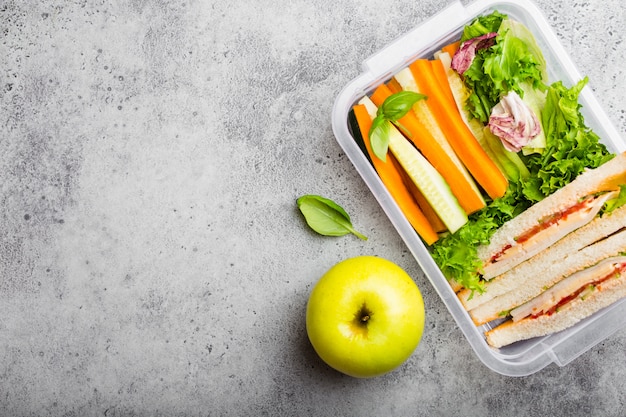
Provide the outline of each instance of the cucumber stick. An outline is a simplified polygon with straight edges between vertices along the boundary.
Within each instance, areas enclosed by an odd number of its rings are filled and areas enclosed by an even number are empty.
[[[452,192],[449,186],[441,175],[402,134],[393,124],[389,130],[389,148],[398,161],[440,218],[446,227],[451,233],[455,232],[468,221],[467,215]]]

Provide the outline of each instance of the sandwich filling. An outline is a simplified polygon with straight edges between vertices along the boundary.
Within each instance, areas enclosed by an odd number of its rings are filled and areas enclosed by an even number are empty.
[[[483,267],[483,275],[484,279],[490,279],[512,268],[548,247],[568,234],[590,222],[599,212],[605,203],[619,195],[619,190],[613,190],[598,194],[589,195],[577,203],[557,213],[545,217],[535,226],[516,237],[499,251],[494,254]]]
[[[535,318],[545,315],[549,315],[553,314],[566,304],[577,299],[584,299],[590,294],[595,291],[600,291],[602,284],[611,279],[619,277],[626,273],[626,256],[616,256],[604,260],[592,267],[576,272],[545,291],[541,295],[514,309],[510,313],[514,322],[521,320],[527,317]]]

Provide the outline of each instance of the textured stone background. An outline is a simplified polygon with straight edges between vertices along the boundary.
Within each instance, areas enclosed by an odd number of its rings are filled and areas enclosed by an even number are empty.
[[[532,376],[512,379],[491,372],[476,357],[449,314],[332,135],[330,124],[331,106],[340,89],[359,72],[361,61],[444,7],[446,0],[351,1],[254,0],[242,2],[139,0],[1,1],[0,11],[0,416],[392,415],[473,416],[530,415],[624,415],[626,332],[620,331],[567,366],[550,366]],[[357,380],[338,374],[320,362],[307,341],[303,319],[307,296],[315,280],[336,261],[362,254],[376,254],[401,264],[415,279],[423,293],[428,314],[424,339],[407,364],[389,375],[371,380]],[[619,131],[626,132],[624,10],[621,0],[538,0],[539,5],[583,74],[587,74],[605,110]],[[344,206],[369,239],[319,237],[307,229],[295,207],[295,199],[306,192],[328,195]]]

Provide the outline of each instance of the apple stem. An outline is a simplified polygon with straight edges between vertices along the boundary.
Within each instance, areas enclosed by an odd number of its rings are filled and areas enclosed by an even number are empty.
[[[366,325],[369,320],[370,320],[371,316],[371,312],[367,307],[365,304],[363,304],[355,318],[361,326],[362,325]]]

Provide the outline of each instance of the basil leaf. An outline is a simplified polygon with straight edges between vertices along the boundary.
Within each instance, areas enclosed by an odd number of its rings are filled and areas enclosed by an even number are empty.
[[[351,233],[363,240],[367,240],[367,237],[358,232],[353,228],[350,217],[346,211],[340,206],[331,200],[317,195],[304,195],[297,199],[297,203],[298,207],[304,216],[307,223],[313,230],[320,234],[327,236],[342,236]]]
[[[336,210],[340,215],[348,221],[351,221],[349,214],[339,205],[333,201],[327,198],[317,195],[304,195],[299,200],[303,201],[309,199],[316,200],[328,206],[332,209]]]
[[[401,91],[386,98],[382,105],[378,109],[369,132],[370,143],[375,156],[386,162],[386,155],[388,150],[390,126],[388,122],[392,122],[405,134],[407,134],[406,129],[400,124],[396,122],[406,115],[417,101],[428,98],[425,95],[409,91]]]
[[[381,114],[388,120],[394,122],[406,115],[417,101],[428,98],[424,95],[410,91],[401,91],[390,96],[384,101],[381,107]]]
[[[376,157],[386,162],[386,155],[388,150],[389,138],[389,132],[390,128],[388,120],[387,120],[379,114],[373,121],[369,134],[369,138],[372,149]]]

